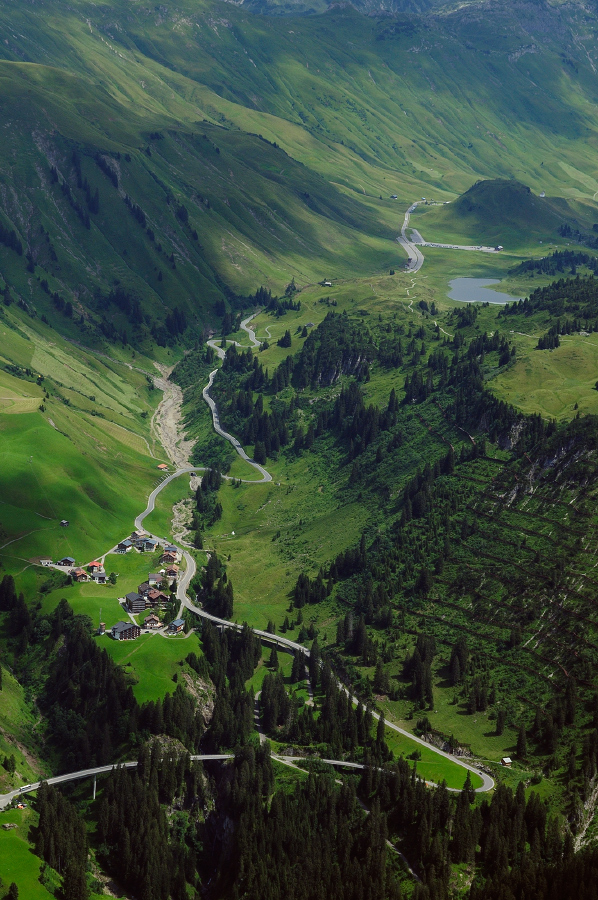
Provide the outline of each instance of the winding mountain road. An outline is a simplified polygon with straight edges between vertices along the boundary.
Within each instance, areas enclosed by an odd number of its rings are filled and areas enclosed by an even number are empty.
[[[217,617],[196,606],[188,595],[189,588],[197,570],[196,562],[187,550],[178,548],[186,564],[184,571],[180,572],[177,587],[177,598],[180,602],[179,617],[184,608],[222,628],[232,628],[240,632],[243,626],[225,619]],[[481,778],[483,784],[475,790],[480,793],[492,790],[495,783],[491,776],[458,758],[435,747],[392,722],[385,721],[385,726]],[[230,442],[240,456],[256,469],[263,476],[259,480],[247,483],[267,483],[272,481],[272,477],[265,468],[249,458],[236,438],[223,430],[220,425],[216,404],[209,394],[217,369],[210,373],[209,382],[203,390],[203,398],[211,409],[214,429],[222,437]],[[165,478],[150,493],[145,510],[135,520],[135,529],[142,528],[144,519],[154,510],[157,497],[171,481],[183,475],[206,471],[206,467],[184,466],[177,469]],[[299,643],[272,633],[253,628],[253,632],[263,641],[274,644],[291,653],[300,652],[308,659],[311,651]],[[58,776],[47,780],[51,785],[112,771],[117,766],[111,765]],[[36,782],[0,797],[0,808],[7,805],[16,796],[39,788],[40,782]],[[241,327],[248,335],[252,346],[259,346],[261,342],[255,336],[255,332],[248,326],[254,315],[241,322]],[[361,764],[335,760],[322,760],[332,765],[362,768]],[[192,756],[192,759],[203,760],[232,758],[230,754],[218,755]],[[360,701],[338,680],[339,686],[356,706]],[[220,359],[224,358],[224,350],[209,340],[208,345],[213,347]],[[279,761],[287,764],[295,764],[301,758],[280,757]],[[409,213],[416,207],[415,203],[406,214],[403,233],[409,221]],[[415,257],[418,269],[423,262],[423,253]],[[136,761],[121,764],[128,768],[136,767]],[[380,714],[372,710],[373,719],[380,720]],[[157,535],[150,535],[164,544],[165,539]],[[405,238],[410,247],[416,247]]]
[[[408,262],[405,270],[414,273],[420,270],[424,262],[424,256],[419,247],[427,247],[490,253],[500,253],[500,248],[480,245],[459,245],[425,241],[421,235],[413,228],[411,240],[407,235],[407,230],[411,215],[419,205],[419,201],[413,203],[405,213],[401,234],[395,239],[404,249],[408,256]]]
[[[415,273],[421,268],[424,262],[424,256],[415,243],[412,242],[407,236],[406,230],[409,224],[411,212],[414,212],[418,204],[414,202],[405,213],[404,220],[400,235],[395,239],[405,250],[408,256],[408,262],[406,266],[406,270]]]

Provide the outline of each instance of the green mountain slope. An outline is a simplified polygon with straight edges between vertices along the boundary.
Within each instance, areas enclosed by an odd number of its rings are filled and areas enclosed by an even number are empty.
[[[596,140],[592,47],[593,21],[578,9],[494,6],[481,13],[478,6],[439,13],[368,19],[348,6],[312,18],[261,17],[227,4],[186,2],[154,12],[116,0],[100,7],[81,0],[69,5],[58,1],[49,8],[9,2],[0,11],[0,23],[6,35],[0,81],[5,140],[1,149],[6,186],[0,199],[3,227],[22,243],[23,258],[2,249],[2,269],[18,297],[66,331],[88,340],[119,336],[150,348],[191,324],[197,333],[204,322],[215,323],[214,303],[234,294],[250,294],[261,282],[279,291],[293,276],[301,282],[382,271],[402,258],[390,241],[401,224],[396,206],[388,198],[396,192],[404,203],[430,191],[445,199],[463,191],[478,177],[517,177],[538,192],[591,202],[598,189],[594,159]],[[50,296],[56,292],[73,306],[79,326],[56,315]],[[165,317],[176,306],[186,314],[174,327]],[[112,289],[129,299],[115,304],[108,298]],[[32,274],[49,283],[45,296]]]
[[[419,206],[413,222],[428,241],[453,240],[461,238],[463,243],[501,244],[508,250],[519,248],[534,240],[546,241],[558,239],[559,229],[566,223],[579,230],[590,228],[593,211],[587,206],[574,201],[569,202],[563,199],[538,196],[529,187],[514,180],[502,179],[478,181],[452,203],[440,206]]]
[[[7,234],[14,230],[23,251],[0,247],[1,270],[14,295],[67,333],[89,339],[126,334],[128,339],[165,341],[165,320],[172,307],[181,307],[196,330],[215,301],[266,283],[283,285],[292,277],[314,281],[324,273],[386,267],[396,257],[385,248],[384,231],[357,203],[259,137],[226,131],[202,122],[191,131],[163,118],[155,122],[162,130],[152,130],[131,109],[124,110],[104,90],[74,76],[38,66],[3,63],[1,84],[3,112],[9,125],[3,147],[2,224]],[[66,302],[72,303],[75,318],[58,315]]]

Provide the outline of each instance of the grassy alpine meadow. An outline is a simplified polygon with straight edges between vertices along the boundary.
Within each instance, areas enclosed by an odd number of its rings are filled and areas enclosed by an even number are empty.
[[[132,687],[134,695],[140,704],[150,700],[163,699],[166,693],[173,693],[176,687],[173,677],[180,669],[180,665],[190,652],[200,653],[200,644],[197,635],[192,632],[185,636],[164,637],[160,634],[143,634],[134,641],[117,641],[106,635],[97,638],[98,642],[123,669]]]
[[[26,699],[24,689],[4,665],[2,675],[2,703],[0,707],[0,753],[2,760],[14,756],[16,769],[13,774],[4,767],[0,767],[0,792],[5,793],[33,780],[48,771],[43,760],[42,737],[36,717]]]
[[[584,336],[574,334],[562,339],[561,346],[552,350],[537,350],[538,334],[532,333],[528,335],[520,334],[515,336],[518,352],[518,358],[513,367],[500,375],[492,382],[491,389],[498,396],[508,401],[527,413],[539,413],[544,417],[561,421],[573,418],[577,413],[581,415],[598,414],[598,392],[596,388],[596,377],[598,373],[598,340],[595,334]]]
[[[37,824],[38,815],[30,808],[31,794],[24,800],[28,805],[27,809],[4,811],[0,812],[0,823],[11,824],[18,826],[2,834],[0,842],[0,868],[4,884],[16,883],[19,889],[19,896],[33,900],[49,900],[60,879],[55,875],[55,882],[50,881],[49,885],[53,891],[40,883],[40,872],[42,861],[34,853],[28,837],[29,830]]]
[[[225,483],[219,493],[224,510],[222,518],[204,536],[204,544],[227,560],[227,570],[235,590],[235,617],[261,629],[271,617],[278,625],[283,621],[292,589],[300,572],[317,570],[321,562],[339,552],[347,543],[357,539],[367,517],[367,508],[359,503],[342,503],[342,486],[331,482],[326,460],[316,458],[305,458],[286,464],[282,459],[273,466],[267,465],[275,480],[267,484],[233,486]]]
[[[149,448],[149,419],[159,398],[142,372],[71,346],[36,319],[30,326],[22,317],[5,310],[0,328],[4,327],[2,353],[5,363],[0,391],[4,398],[0,411],[0,453],[2,460],[0,519],[2,565],[10,571],[19,572],[43,555],[55,559],[69,555],[80,565],[105,552],[130,530],[158,476]],[[62,519],[69,521],[68,527],[59,526]]]

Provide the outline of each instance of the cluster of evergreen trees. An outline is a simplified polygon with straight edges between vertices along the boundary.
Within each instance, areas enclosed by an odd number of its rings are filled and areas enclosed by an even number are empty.
[[[202,624],[202,643],[210,677],[216,687],[216,700],[210,727],[205,736],[204,745],[210,753],[245,745],[253,728],[254,708],[254,699],[250,690],[245,690],[245,682],[250,679],[261,656],[261,643],[248,626],[244,625],[241,631],[226,629],[219,632],[208,620]]]
[[[540,311],[546,312],[555,319],[570,317],[575,321],[575,330],[583,330],[590,332],[598,330],[598,279],[593,275],[585,277],[578,275],[574,278],[560,279],[534,291],[526,298],[517,302],[505,305],[498,315],[507,317],[515,315],[529,316]]]
[[[42,783],[37,794],[36,804],[39,815],[39,820],[35,838],[35,853],[63,877],[62,894],[63,900],[87,900],[89,893],[87,882],[88,839],[85,821],[81,818],[73,804],[69,802],[55,786]]]
[[[128,194],[125,194],[124,201],[132,215],[142,228],[146,228],[147,221],[146,216],[141,207],[130,198]]]
[[[357,325],[344,313],[340,315],[330,311],[319,326],[311,332],[305,342],[294,367],[293,382],[297,388],[325,386],[335,383],[341,375],[353,375],[359,378],[368,378],[370,363],[376,358],[376,351],[368,329],[363,324]]]
[[[537,348],[541,350],[544,349],[554,349],[560,346],[560,335],[568,335],[579,332],[582,328],[581,322],[577,319],[569,320],[567,319],[563,321],[559,318],[549,329],[545,334],[541,336],[538,340]]]
[[[340,687],[327,659],[320,668],[319,650],[315,641],[309,661],[310,682],[313,690],[318,690],[322,696],[321,702],[314,706],[307,704],[301,705],[294,694],[288,696],[281,673],[271,673],[265,677],[260,698],[260,709],[264,731],[277,740],[284,740],[303,747],[318,746],[319,750],[333,758],[366,758],[374,765],[382,765],[392,756],[385,742],[384,717],[380,719],[375,729],[371,707],[360,704],[354,707],[347,693]],[[305,678],[305,661],[299,653],[295,658],[291,680],[297,684]]]
[[[194,582],[197,592],[197,599],[207,611],[220,618],[231,619],[233,614],[234,594],[232,583],[228,578],[225,566],[214,551],[210,556],[206,565],[202,571],[198,582]]]
[[[85,193],[88,210],[95,215],[99,212],[99,191],[97,188],[93,191],[86,176],[84,177],[82,173],[80,156],[75,149],[72,156],[72,160],[76,175],[77,183],[77,188]]]
[[[332,777],[309,775],[304,782],[298,781],[292,792],[276,791],[272,797],[273,773],[268,748],[248,748],[237,755],[232,766],[224,767],[218,779],[217,814],[207,820],[207,831],[215,851],[213,858],[215,877],[209,888],[209,897],[243,898],[266,898],[270,900],[313,900],[318,897],[333,900],[397,900],[401,893],[388,871],[385,822],[375,808],[367,817],[360,808],[353,786],[337,786]],[[233,832],[224,839],[218,837],[223,819],[234,823]]]
[[[48,718],[50,736],[66,771],[110,763],[120,748],[133,744],[144,735],[167,734],[177,739],[191,751],[197,751],[204,731],[203,720],[192,698],[179,683],[173,694],[167,694],[163,701],[149,701],[139,706],[123,673],[105,650],[101,649],[91,636],[89,626],[73,614],[66,601],[61,601],[54,615],[51,633],[47,637],[50,653],[57,638],[64,638],[61,652],[52,656],[49,672],[40,703]]]
[[[222,477],[220,471],[216,468],[212,468],[205,471],[195,494],[195,508],[193,518],[193,528],[201,533],[204,529],[211,526],[222,517],[222,506],[218,499],[218,491],[222,483]]]
[[[116,189],[118,189],[118,174],[114,167],[109,164],[105,157],[98,152],[95,155],[94,159],[96,164],[111,182]]]
[[[164,750],[156,742],[150,747],[144,745],[140,750],[137,770],[117,769],[103,783],[97,823],[97,837],[100,858],[107,870],[126,888],[141,900],[188,900],[188,886],[199,887],[201,882],[198,872],[198,855],[201,851],[201,821],[206,797],[206,779],[200,763],[190,761],[189,757],[173,751]],[[176,802],[177,809],[184,813],[173,828],[164,806],[171,807]]]
[[[565,249],[555,251],[551,254],[542,258],[525,260],[516,267],[515,272],[520,273],[531,273],[538,272],[545,275],[556,275],[564,272],[567,267],[572,275],[577,275],[577,267],[584,266],[593,270],[596,275],[598,271],[598,258],[583,252]]]
[[[0,243],[17,253],[21,257],[23,253],[23,246],[14,229],[6,228],[0,221]]]

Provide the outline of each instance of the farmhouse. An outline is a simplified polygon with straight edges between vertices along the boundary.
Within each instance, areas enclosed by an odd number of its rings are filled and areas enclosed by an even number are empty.
[[[151,588],[146,595],[146,604],[150,604],[151,606],[155,606],[159,604],[165,604],[169,602],[169,597],[163,592],[155,588]]]
[[[103,572],[97,572],[94,574],[92,574],[92,578],[96,583],[101,584],[106,584],[107,580],[106,572],[102,571]]]
[[[62,566],[73,566],[75,562],[75,559],[71,557],[64,557],[58,561],[57,565]]]
[[[169,631],[173,633],[181,633],[184,629],[185,623],[183,619],[174,619],[169,625]]]
[[[132,613],[137,613],[142,612],[146,609],[145,599],[136,592],[131,592],[126,595],[125,599],[127,608]]]
[[[115,640],[133,640],[140,635],[141,631],[140,627],[131,622],[125,622],[121,621],[112,627],[112,635]]]
[[[150,589],[150,586],[148,582],[145,582],[138,585],[138,593],[144,597],[146,596]]]
[[[165,564],[169,565],[173,565],[177,561],[177,557],[176,553],[169,550],[166,550],[162,555],[160,561]]]
[[[70,574],[74,581],[79,582],[87,582],[89,579],[89,575],[82,567],[79,567],[71,569]]]
[[[131,549],[133,545],[131,540],[125,539],[118,544],[117,548],[117,552],[122,553],[126,553]]]
[[[52,559],[47,557],[40,557],[39,562],[41,566],[47,567],[52,565]]]
[[[135,542],[141,539],[148,537],[148,534],[144,529],[140,529],[133,532],[130,537],[133,542]]]
[[[99,561],[93,561],[88,564],[87,568],[92,575],[96,574],[99,572],[104,571],[104,567]]]
[[[171,565],[166,569],[165,574],[167,578],[176,578],[178,574],[179,568],[177,565]]]
[[[135,541],[136,548],[142,551],[149,552],[153,552],[160,547],[157,541],[152,538],[146,537]]]
[[[146,628],[155,629],[162,627],[162,623],[159,618],[155,613],[150,613],[144,620],[144,625]]]
[[[148,582],[151,587],[161,584],[164,576],[160,573],[149,573],[148,578]]]

